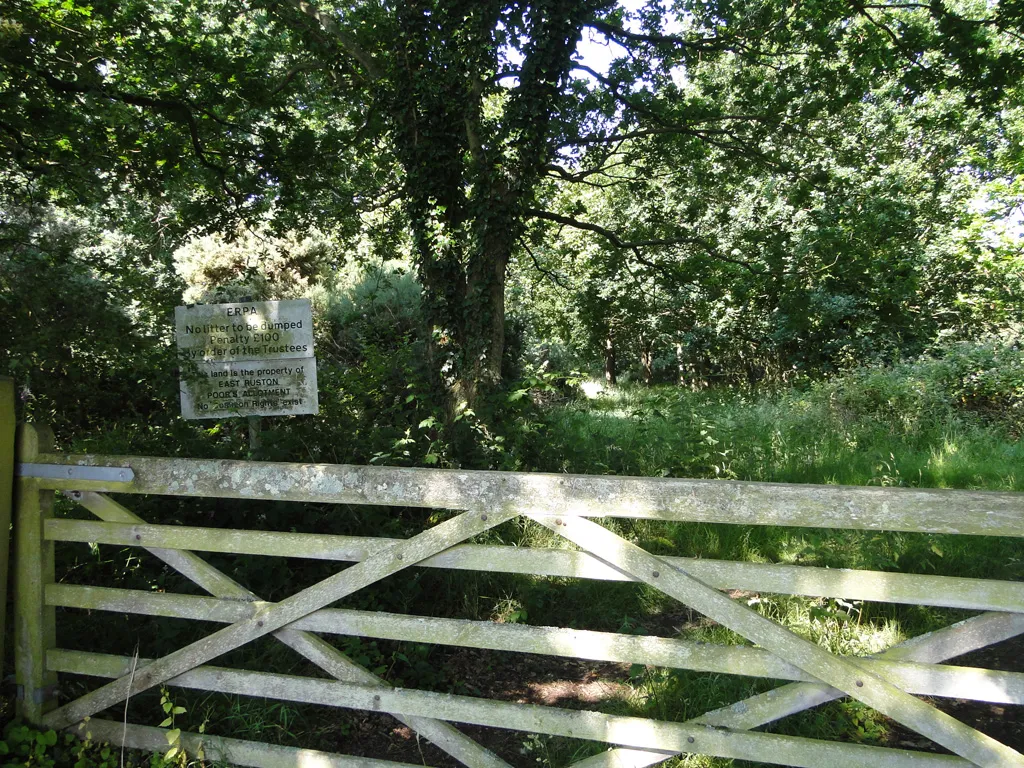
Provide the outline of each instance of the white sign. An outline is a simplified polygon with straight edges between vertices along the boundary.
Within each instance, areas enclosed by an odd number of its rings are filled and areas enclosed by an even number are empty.
[[[187,306],[175,308],[176,335],[182,370],[180,390],[182,414],[185,419],[223,418],[233,416],[314,414],[318,412],[318,397],[310,300],[288,300]]]

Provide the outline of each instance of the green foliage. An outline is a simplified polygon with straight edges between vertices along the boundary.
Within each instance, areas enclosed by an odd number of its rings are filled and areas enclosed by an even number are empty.
[[[666,387],[615,389],[586,402],[556,374],[537,370],[505,394],[504,440],[498,461],[530,469],[733,477],[766,480],[1020,489],[1021,448],[997,413],[962,400],[969,387],[1013,403],[1015,379],[996,379],[996,371],[1018,370],[1021,354],[1010,342],[972,345],[952,341],[930,356],[892,368],[868,368],[797,390],[780,393],[692,391]],[[707,623],[647,586],[582,580],[550,580],[494,574],[440,573],[425,569],[354,595],[345,605],[365,610],[416,611],[430,598],[430,613],[535,625],[579,626],[597,630],[678,636],[704,642],[743,642],[732,633]],[[967,537],[627,521],[609,521],[615,531],[657,554],[1012,579],[1024,577],[1018,542]],[[949,612],[863,602],[754,594],[737,598],[837,653],[873,653],[904,638],[949,623]],[[172,508],[162,506],[163,521],[250,527],[255,516],[265,528],[402,536],[423,528],[425,514],[407,510],[357,510],[205,500],[193,511],[186,500]],[[636,667],[621,682],[623,693],[598,705],[612,713],[683,719],[771,687],[772,681]],[[313,708],[218,697],[179,703],[164,695],[161,706],[173,730],[177,708],[200,713],[220,733],[291,744],[326,741],[350,734],[358,721],[332,715],[328,726]],[[344,654],[394,684],[432,690],[477,693],[449,674],[446,648],[353,638],[334,639]],[[776,732],[886,744],[890,731],[888,722],[849,702],[838,702],[825,709],[774,724]],[[270,600],[334,572],[334,565],[303,561],[223,558],[232,575]],[[522,744],[527,758],[562,765],[591,753],[595,746],[569,740],[531,737]],[[489,533],[487,541],[522,546],[556,546],[548,530],[520,523]],[[250,648],[242,665],[271,668],[295,662],[281,650],[272,657]],[[180,647],[184,636],[157,632],[143,639],[147,647]],[[139,569],[135,588],[174,589]],[[108,583],[95,575],[101,566],[82,563],[75,579],[94,569],[89,581]],[[895,415],[905,410],[914,415],[902,422]]]
[[[952,133],[934,127],[961,117],[976,140],[996,129],[977,115],[965,119],[963,99],[935,97],[910,106],[899,104],[889,82],[866,100],[847,106],[786,145],[794,162],[817,169],[814,181],[767,169],[755,171],[723,150],[663,157],[653,139],[638,140],[607,159],[598,190],[552,185],[550,205],[564,217],[535,231],[529,257],[518,261],[512,291],[540,337],[569,344],[578,361],[595,370],[610,343],[621,371],[692,385],[759,382],[776,383],[919,354],[938,338],[967,339],[1009,326],[1024,296],[1024,273],[1015,208],[1022,200],[1012,164],[990,161],[998,181],[981,181],[969,149],[950,145]],[[595,243],[590,235],[563,230],[565,220],[602,227],[633,243],[665,243],[647,250]],[[897,157],[907,143],[932,148],[923,156]]]
[[[322,307],[322,324],[327,330],[320,348],[327,358],[344,366],[358,365],[365,357],[368,350],[375,348],[387,353],[420,342],[420,330],[424,322],[421,300],[421,288],[413,276],[399,264],[371,268],[358,266],[354,275],[340,274],[333,283],[324,282],[316,295],[317,304]]]
[[[177,387],[165,372],[175,369],[174,351],[153,336],[154,316],[166,309],[168,298],[173,302],[174,290],[160,274],[160,264],[136,265],[134,275],[127,267],[141,248],[126,234],[106,238],[95,222],[47,209],[0,208],[0,311],[5,319],[5,342],[0,348],[0,371],[13,377],[19,389],[21,413],[61,429],[88,430],[108,421],[118,409],[125,421],[144,422]]]
[[[5,727],[3,740],[0,744],[0,755],[3,755],[5,768],[16,766],[38,766],[42,768],[53,768],[56,764],[53,751],[58,742],[58,734],[52,730],[41,732],[22,724],[12,722]]]
[[[364,269],[357,266],[351,272],[339,274],[333,282],[323,282],[313,291],[321,413],[317,419],[282,420],[269,424],[263,436],[262,458],[303,456],[311,460],[345,463],[438,464],[443,453],[439,438],[445,417],[442,397],[438,399],[426,361],[425,346],[419,333],[422,323],[419,285],[407,271],[390,268]]]
[[[1019,342],[996,338],[982,342],[950,342],[935,347],[931,353],[913,361],[900,363],[892,367],[861,369],[820,387],[821,394],[830,398],[838,408],[906,432],[917,431],[922,425],[959,419],[974,421],[975,417],[1019,435],[1024,431],[1024,355]]]
[[[183,767],[187,763],[184,752],[181,746],[181,729],[175,726],[175,722],[178,716],[188,713],[186,708],[176,704],[171,698],[169,690],[165,687],[161,687],[161,695],[160,706],[166,716],[160,723],[159,727],[168,729],[165,735],[169,747],[163,755],[163,760],[168,763],[178,758],[176,762]]]
[[[956,7],[928,4],[883,6],[696,3],[627,7],[612,3],[427,3],[408,8],[346,3],[237,5],[220,0],[178,3],[20,3],[0,25],[0,157],[7,161],[0,188],[16,203],[52,200],[105,206],[129,191],[151,207],[149,220],[163,238],[219,231],[200,265],[187,252],[182,263],[197,290],[218,283],[231,295],[297,290],[312,274],[300,254],[279,249],[283,235],[316,227],[346,241],[370,232],[385,258],[408,246],[423,290],[423,340],[434,376],[471,407],[503,377],[507,267],[525,268],[574,293],[562,308],[545,307],[543,324],[580,325],[591,342],[613,336],[652,378],[656,350],[676,347],[695,378],[781,378],[794,364],[814,372],[918,350],[940,330],[1004,319],[1016,291],[1002,285],[1009,259],[970,260],[981,239],[957,246],[966,204],[982,183],[1013,188],[1019,167],[1021,49],[1013,28],[1020,13],[1003,5]],[[261,273],[228,244],[241,221],[271,241]],[[580,39],[614,40],[612,61],[600,72],[584,61]],[[991,286],[985,300],[963,299],[963,286]],[[580,244],[561,231],[566,225],[588,235]],[[559,228],[527,230],[533,218]]]
[[[222,234],[212,234],[191,240],[173,252],[175,268],[187,287],[181,299],[187,303],[217,303],[237,301],[244,297],[259,301],[307,296],[313,287],[339,261],[338,246],[316,231],[300,236],[293,233],[278,237],[264,227],[258,233],[245,228],[236,231],[230,239]]]
[[[9,722],[4,728],[3,739],[0,743],[0,764],[5,768],[169,768],[170,764],[160,754],[146,755],[130,749],[123,755],[121,749],[105,743],[95,743],[88,733],[88,717],[82,731],[83,739],[71,733],[58,733],[52,730],[42,731],[16,721]]]
[[[95,3],[42,0],[12,4],[0,22],[0,314],[6,321],[0,368],[18,382],[22,414],[56,426],[65,446],[98,452],[862,484],[1022,489],[1024,360],[1013,339],[977,341],[1017,323],[1024,288],[1019,229],[1024,157],[1019,3],[861,7],[855,4],[522,2],[320,3],[245,4],[217,1]],[[300,296],[314,300],[321,412],[317,417],[263,419],[262,447],[251,451],[242,422],[180,420],[170,312],[180,302]],[[639,634],[669,627],[685,636],[737,641],[686,616],[666,617],[670,601],[645,586],[575,581],[561,585],[493,574],[440,574],[421,569],[352,596],[355,608],[408,611],[430,596],[438,612],[517,623],[587,625]],[[978,546],[943,537],[625,522],[614,529],[656,553],[1019,578],[1023,561],[1011,542]],[[159,522],[406,536],[447,513],[211,500],[135,500],[139,513]],[[752,596],[758,610],[837,650],[862,652],[936,619],[910,609]],[[698,714],[699,700],[726,703],[762,685],[635,668],[628,681],[636,695],[608,706],[669,718]],[[346,638],[343,651],[397,684],[452,690],[438,650]],[[164,566],[94,545],[71,554],[68,578],[157,591],[186,587]],[[295,741],[320,727],[304,707],[266,709],[236,700],[209,703],[210,719],[228,733]],[[326,576],[336,566],[315,561],[214,557],[210,559],[270,601]],[[4,745],[19,765],[55,766],[66,752],[78,768],[115,768],[110,749],[12,726]],[[879,743],[884,725],[855,705],[837,705],[779,728]],[[103,617],[104,634],[123,651],[143,639],[154,653],[193,640],[196,627]],[[683,387],[619,388],[584,401],[573,369],[597,367]],[[539,736],[522,743],[527,759],[552,766],[577,760],[593,747]],[[160,698],[170,748],[152,764],[184,764],[178,718],[208,705]],[[493,543],[554,545],[537,526],[511,524],[486,534]],[[580,38],[609,42],[612,62],[599,71],[581,58]],[[247,647],[261,667],[282,658]]]
[[[676,387],[621,388],[592,400],[578,400],[553,409],[532,429],[542,431],[546,439],[532,445],[531,465],[547,471],[592,472],[654,476],[719,477],[769,481],[962,487],[1020,488],[1022,479],[1016,464],[1020,459],[1022,352],[1014,342],[993,340],[979,343],[951,342],[916,360],[889,367],[868,367],[809,386],[776,394],[715,390],[694,392]]]

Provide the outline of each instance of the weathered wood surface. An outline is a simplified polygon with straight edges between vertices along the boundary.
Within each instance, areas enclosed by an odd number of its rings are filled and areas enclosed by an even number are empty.
[[[143,547],[149,552],[214,596],[236,600],[254,602],[259,598],[237,582],[210,565],[193,553],[170,548]],[[71,492],[69,496],[99,517],[108,525],[138,525],[144,523],[139,517],[112,499],[101,494],[89,492]],[[51,524],[71,521],[49,520],[44,526],[44,537],[46,530],[53,528]]]
[[[884,664],[910,661],[928,666],[977,650],[1016,636],[1024,632],[1024,616],[1017,614],[992,614],[981,615],[912,639],[886,650],[872,658]],[[733,705],[699,716],[695,721],[722,727],[752,729],[796,713],[844,697],[842,692],[819,683],[795,683],[752,697]]]
[[[249,612],[238,615],[238,619],[251,618],[253,610],[259,610],[271,604],[259,600],[258,596],[191,552],[154,548],[146,548],[153,554],[184,575],[223,602]],[[284,628],[274,633],[274,637],[340,680],[365,685],[386,685],[384,681],[345,657],[341,652],[316,637],[305,632]],[[447,723],[429,718],[404,717],[399,714],[398,719],[415,731],[470,768],[508,768],[508,764],[479,744]],[[89,492],[74,492],[75,499],[102,519],[127,524],[140,524],[142,519],[107,496]],[[50,589],[59,589],[62,585],[52,584]],[[210,600],[216,598],[196,598]]]
[[[426,617],[342,609],[324,609],[291,624],[293,630],[546,655],[789,680],[818,682],[815,678],[763,649],[737,645],[725,646],[674,639],[550,627]],[[268,605],[176,594],[55,584],[47,587],[45,597],[47,605],[228,623],[244,620]],[[914,694],[968,699],[1003,704],[1024,704],[1024,674],[973,668],[864,658],[857,659],[901,688]]]
[[[468,509],[478,511],[499,509],[510,516],[531,512],[547,519],[550,528],[558,514],[560,523],[591,525],[577,517],[605,515],[610,511],[612,516],[690,520],[711,520],[749,524],[814,525],[849,528],[906,530],[1019,536],[1024,534],[1024,523],[1020,512],[1024,507],[1019,494],[1005,494],[885,489],[842,488],[835,486],[788,486],[748,483],[721,483],[714,481],[667,481],[677,485],[668,489],[661,479],[652,481],[644,478],[601,478],[535,475],[512,473],[466,473],[435,470],[397,470],[401,476],[387,474],[397,471],[392,468],[309,465],[276,465],[280,467],[297,467],[315,474],[318,469],[326,469],[325,483],[311,488],[285,489],[265,483],[260,485],[263,470],[272,465],[237,462],[199,462],[222,466],[220,473],[232,468],[244,470],[239,474],[225,479],[225,484],[216,492],[197,490],[198,486],[171,491],[145,490],[147,482],[160,485],[155,475],[138,482],[139,466],[129,457],[71,457],[84,463],[110,464],[93,460],[108,458],[125,461],[120,466],[132,466],[138,479],[129,489],[120,484],[94,486],[126,492],[174,493],[242,498],[268,498],[362,504],[380,504]],[[732,578],[741,577],[754,581],[757,568],[755,591],[784,591],[794,593],[831,595],[827,590],[843,590],[831,594],[856,599],[879,599],[869,596],[872,592],[893,595],[892,576],[906,597],[897,601],[929,604],[929,594],[942,590],[952,593],[950,606],[980,608],[997,607],[1002,610],[1021,610],[1020,585],[997,582],[994,589],[986,587],[992,582],[955,579],[946,582],[904,581],[902,575],[865,572],[846,572],[773,565],[713,562],[705,566],[704,578],[695,573],[697,585],[725,572]],[[662,588],[666,580],[654,585],[652,579],[608,555],[608,550],[602,548],[599,553],[605,560],[590,554],[546,549],[539,557],[554,556],[544,566],[556,571],[560,568],[571,571],[562,575],[603,578],[641,581]],[[1012,761],[1021,756],[1011,750],[1004,753],[998,751],[999,744],[973,741],[970,735],[977,733],[952,720],[955,725],[932,720],[926,712],[909,705],[913,717],[922,718],[928,727],[938,728],[947,739],[946,746],[959,738],[962,753],[968,753],[982,765],[1023,764]],[[449,564],[429,563],[433,567],[466,567],[475,560],[482,564],[494,548],[463,546],[446,552],[435,559],[450,558]],[[816,698],[844,695],[841,690],[820,683],[802,682],[779,690],[795,689],[792,706],[803,707]],[[888,682],[878,677],[882,668],[875,663],[874,673],[858,672],[856,666],[837,668],[858,676],[869,696],[876,696],[876,681],[884,694],[894,675],[885,672]],[[323,541],[328,538],[340,539],[345,537],[309,537],[305,541],[295,538],[287,544],[296,547],[309,546],[334,560],[337,549],[327,556],[325,547],[359,546],[354,542]],[[644,553],[649,559],[644,566],[650,569],[652,562],[668,563],[668,568],[677,574],[701,568],[703,561],[686,561],[681,558],[655,558]],[[389,540],[377,540],[352,560],[375,559],[385,547],[396,546]],[[809,571],[813,572],[796,589],[772,590],[764,585],[774,578],[778,583],[791,582]],[[329,491],[330,480],[338,480],[337,471],[357,469],[357,476],[351,484],[341,480],[340,490]],[[644,744],[649,760],[662,759],[676,748]],[[929,681],[914,685],[936,685],[934,674],[947,674],[943,669],[923,667],[919,670]],[[83,481],[46,480],[46,487],[62,488],[83,487]],[[163,526],[149,526],[136,530],[134,535],[164,536],[165,532],[153,531]],[[531,572],[512,569],[525,567],[525,561],[505,563],[503,555],[499,553],[500,564],[513,572]],[[217,482],[212,470],[205,476],[194,475],[190,480],[200,484]],[[889,765],[889,755],[861,759],[871,764]],[[844,764],[832,761],[820,762],[822,756],[817,754],[818,761],[805,763],[784,761],[795,765]],[[705,484],[729,487],[724,493],[694,487]],[[953,499],[963,499],[968,502],[963,510],[948,506]],[[246,542],[269,548],[271,539],[260,541],[250,536]],[[480,485],[480,475],[490,476],[482,492],[467,485]],[[261,616],[277,607],[266,604],[259,604]],[[889,686],[895,691],[897,704],[904,704],[899,687]],[[912,752],[908,757],[900,756],[895,759],[915,761],[922,759]],[[843,665],[854,665],[862,663],[829,657]],[[300,621],[279,634],[297,632]],[[913,580],[939,579],[943,577],[908,576]],[[57,454],[47,454],[36,461],[47,462]],[[313,493],[313,498],[296,498],[295,494]],[[953,758],[945,758],[948,764],[965,764]],[[913,674],[917,667],[904,665],[903,669]],[[774,706],[765,708],[763,715],[780,708]],[[816,507],[835,506],[831,513]],[[623,751],[638,754],[644,750],[637,748]],[[865,700],[857,691],[846,692]],[[351,625],[354,617],[346,617],[344,621]],[[253,621],[250,617],[233,626]],[[53,528],[52,536],[57,539],[58,529]],[[177,532],[169,532],[170,537],[183,535]],[[511,636],[500,641],[507,644],[511,641]],[[496,569],[493,556],[489,567]],[[906,679],[901,684],[913,689]],[[556,533],[565,533],[563,524]],[[440,627],[431,627],[430,632],[436,632]],[[164,542],[166,551],[174,550]],[[611,487],[600,482],[612,481]],[[299,620],[311,621],[322,616]],[[240,532],[244,538],[251,532]],[[404,472],[419,473],[415,477]],[[563,638],[547,638],[558,642]],[[871,582],[877,574],[879,581]],[[584,508],[596,509],[587,513]],[[194,529],[188,536],[202,529]],[[142,459],[138,461],[165,461]]]
[[[6,660],[5,649],[7,606],[7,586],[9,574],[10,533],[13,507],[13,487],[15,456],[15,394],[14,379],[0,375],[0,664]]]
[[[423,768],[412,764],[275,745],[203,734],[181,732],[180,744],[189,756],[203,755],[203,764],[222,763],[259,768]],[[149,752],[165,752],[168,747],[165,729],[117,722],[95,718],[67,729],[80,738],[89,738],[95,742],[115,744]]]
[[[58,454],[39,456],[39,463],[132,467],[136,479],[130,483],[46,479],[44,487],[60,490],[84,490],[171,495],[421,507],[482,511],[488,510],[573,516],[605,516],[690,521],[710,521],[748,525],[774,525],[1017,536],[1024,536],[1024,495],[1017,493],[896,488],[777,484],[731,481],[572,475],[362,466]]]
[[[966,767],[972,763],[957,757],[823,741],[772,734],[726,730],[700,725],[677,723],[527,704],[519,704],[440,693],[361,686],[303,677],[202,666],[170,680],[170,684],[183,687],[339,707],[426,716],[477,725],[576,738],[648,749],[702,754],[811,768],[862,768],[867,765],[900,768],[934,768]],[[51,667],[64,672],[105,677],[119,676],[131,667],[131,658],[60,650],[48,654]]]
[[[254,617],[235,623],[160,659],[59,708],[45,717],[44,722],[51,728],[64,728],[148,688],[152,687],[253,640],[271,633],[352,593],[516,516],[513,512],[488,511],[467,513],[446,521],[402,543],[394,546],[258,612]]]
[[[44,587],[54,581],[54,545],[43,539],[43,523],[52,516],[54,492],[42,489],[36,479],[19,478],[16,484],[14,606],[15,678],[21,694],[17,707],[19,716],[30,723],[39,724],[46,713],[56,705],[56,675],[46,670],[45,653],[55,646],[55,611],[44,604]],[[33,461],[40,452],[52,449],[53,434],[47,429],[22,424],[18,429],[17,454],[25,461]]]
[[[663,556],[666,561],[686,571],[714,588],[937,606],[990,611],[1024,611],[1024,582],[1019,582],[774,564],[737,562]],[[90,521],[50,520],[43,530],[47,539],[200,551],[359,562],[399,541],[395,539],[144,524],[128,525]],[[528,548],[463,544],[417,564],[426,567],[622,581],[634,579],[586,552],[549,548]],[[77,494],[85,506],[97,495]]]
[[[989,613],[973,617],[944,628],[909,639],[875,656],[884,659],[907,659],[921,662],[936,663],[998,643],[1024,633],[1024,614]],[[782,718],[842,697],[843,693],[823,684],[809,683],[793,683],[703,714],[687,722],[741,730],[757,728]],[[574,764],[574,768],[645,768],[662,762],[672,756],[657,751],[616,748]]]
[[[927,704],[851,660],[839,658],[704,584],[697,579],[619,537],[597,524],[585,519],[531,515],[534,519],[608,562],[695,609],[804,670],[811,675],[940,744],[955,753],[986,767],[1024,766],[1024,755]]]
[[[470,768],[511,768],[504,760],[449,724],[430,715],[410,715],[389,712],[401,722]],[[288,628],[277,631],[276,637],[340,681],[353,683],[381,690],[392,690],[391,685],[385,682],[347,658],[335,648],[315,635],[305,632]]]
[[[663,751],[623,748],[611,748],[606,751],[572,764],[572,768],[646,768],[663,762],[679,755]]]

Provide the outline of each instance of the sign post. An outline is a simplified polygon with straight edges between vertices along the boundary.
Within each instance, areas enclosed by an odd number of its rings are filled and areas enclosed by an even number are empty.
[[[243,416],[318,414],[318,395],[310,300],[298,300],[230,303],[177,307],[175,313],[176,338],[181,362],[181,415],[187,419],[207,419]]]

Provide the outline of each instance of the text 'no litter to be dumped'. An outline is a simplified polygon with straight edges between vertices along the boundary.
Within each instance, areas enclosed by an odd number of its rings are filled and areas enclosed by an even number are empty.
[[[319,410],[310,300],[289,300],[198,305],[177,307],[175,313],[176,336],[181,365],[181,404],[183,417],[187,419],[222,418],[233,416],[316,414]]]

